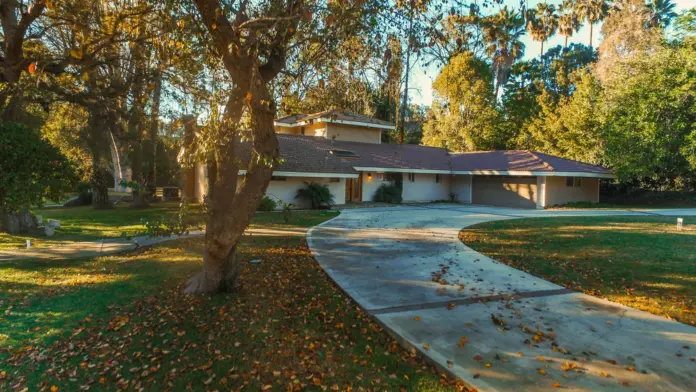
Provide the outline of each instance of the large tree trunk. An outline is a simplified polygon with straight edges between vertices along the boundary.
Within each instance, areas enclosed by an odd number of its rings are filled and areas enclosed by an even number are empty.
[[[114,190],[118,192],[127,192],[131,190],[128,187],[121,185],[121,181],[131,182],[132,178],[132,170],[125,153],[126,148],[125,143],[121,142],[113,133],[107,130],[110,146],[114,181]]]
[[[106,174],[102,168],[95,170],[92,182],[93,195],[92,202],[94,209],[109,209],[113,207],[113,204],[109,201],[108,187],[106,179]]]
[[[408,106],[408,102],[410,67],[411,44],[413,31],[413,11],[411,7],[410,16],[410,24],[409,24],[406,59],[404,90],[403,100],[401,106],[398,121],[398,143],[400,144],[404,143],[406,111]]]
[[[150,175],[149,186],[156,192],[157,166],[156,168],[157,152],[157,146],[159,130],[159,114],[161,101],[162,79],[162,65],[161,61],[158,65],[154,83],[154,87],[152,95],[152,99],[151,120],[149,132],[149,138],[152,144],[152,167]]]
[[[235,134],[229,141],[217,147],[213,162],[208,164],[214,168],[209,173],[208,209],[209,213],[206,229],[203,270],[189,281],[185,291],[189,293],[202,292],[227,292],[234,288],[238,276],[239,268],[235,254],[236,247],[251,219],[270,181],[273,168],[253,159],[248,164],[246,177],[237,190],[239,168],[236,164],[236,145],[239,139],[239,134]],[[255,152],[275,163],[279,155],[278,146],[273,124],[275,111],[270,94],[265,84],[248,83],[259,76],[252,71],[250,77],[238,76],[235,80],[242,80],[240,85],[229,99],[226,109],[226,119],[235,127],[239,126],[245,106],[244,101],[247,88],[252,98],[248,105],[252,124],[251,137]],[[245,71],[252,67],[239,67]]]
[[[0,81],[6,84],[6,92],[0,96],[1,118],[5,121],[17,122],[21,119],[23,112],[23,90],[19,82],[22,72],[28,68],[29,63],[24,57],[24,46],[26,31],[43,12],[46,6],[45,2],[35,2],[22,13],[23,4],[16,1],[0,0],[0,22],[3,32],[2,44],[3,48]]]

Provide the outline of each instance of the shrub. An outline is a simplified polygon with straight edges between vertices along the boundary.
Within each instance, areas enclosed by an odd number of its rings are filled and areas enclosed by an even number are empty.
[[[377,189],[373,197],[373,201],[378,202],[382,202],[394,204],[398,204],[402,202],[402,192],[396,184],[392,183],[384,183]]]
[[[305,187],[297,190],[296,198],[307,202],[310,204],[312,209],[319,209],[328,208],[334,204],[334,197],[329,190],[328,186],[312,182],[305,182]]]
[[[257,209],[259,211],[273,211],[277,207],[277,203],[275,200],[268,196],[264,196],[259,205]]]
[[[77,180],[77,176],[73,167],[64,155],[36,132],[17,123],[5,123],[0,126],[0,212],[14,212],[34,206],[41,206],[44,200],[59,200],[64,193],[73,191]]]

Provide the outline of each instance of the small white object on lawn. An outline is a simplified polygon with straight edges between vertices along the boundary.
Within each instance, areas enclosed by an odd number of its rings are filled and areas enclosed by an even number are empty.
[[[26,240],[26,248],[29,249],[31,248],[31,242],[30,240]]]
[[[678,230],[682,230],[683,224],[683,218],[677,218],[677,228]]]
[[[251,263],[256,264],[261,263],[262,260],[260,259],[252,259],[254,260],[250,260],[249,263]]]

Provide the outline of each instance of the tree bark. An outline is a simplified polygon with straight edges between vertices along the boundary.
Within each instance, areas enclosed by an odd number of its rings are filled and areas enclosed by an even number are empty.
[[[410,66],[411,44],[413,29],[413,11],[412,9],[413,5],[411,5],[410,14],[410,20],[407,41],[406,65],[405,70],[404,96],[401,105],[398,124],[398,143],[403,144],[405,132],[405,121],[408,102],[409,79],[410,73]]]
[[[0,82],[7,83],[7,92],[0,96],[0,106],[2,110],[1,118],[5,121],[16,122],[20,120],[23,112],[22,98],[23,92],[19,82],[22,72],[28,68],[29,64],[24,57],[24,50],[25,35],[29,27],[43,12],[46,6],[44,2],[36,2],[22,13],[24,5],[16,1],[10,0],[0,0],[0,22],[3,32],[2,72],[0,74]]]
[[[269,184],[273,169],[253,159],[248,163],[246,176],[238,188],[239,167],[235,164],[237,143],[239,143],[239,134],[234,134],[231,140],[217,147],[214,155],[213,170],[209,172],[208,208],[209,212],[205,238],[205,248],[203,262],[203,270],[189,281],[186,289],[186,293],[207,292],[227,292],[234,289],[239,270],[235,253],[237,243],[241,238]],[[274,111],[270,110],[263,102],[270,102],[271,97],[265,84],[259,85],[251,82],[251,95],[256,97],[250,102],[253,131],[252,142],[256,153],[275,162],[279,155],[277,141],[273,125]],[[238,90],[229,99],[226,111],[227,120],[236,127],[240,122],[244,107],[243,88]]]
[[[156,191],[157,167],[156,169],[157,150],[157,146],[159,130],[159,116],[161,100],[162,80],[162,62],[159,62],[154,80],[154,86],[152,98],[151,120],[149,132],[149,138],[152,144],[152,167],[150,175],[149,186]]]
[[[593,24],[594,23],[590,22],[590,38],[589,36],[590,42],[590,47],[593,48]]]

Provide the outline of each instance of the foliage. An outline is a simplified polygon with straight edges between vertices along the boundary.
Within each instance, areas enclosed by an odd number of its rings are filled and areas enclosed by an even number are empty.
[[[328,208],[334,204],[334,197],[331,193],[327,185],[313,182],[304,182],[305,186],[297,190],[296,198],[309,203],[312,209],[321,209]]]
[[[521,269],[563,286],[656,314],[664,315],[690,325],[696,325],[696,284],[689,278],[693,273],[692,247],[696,236],[696,221],[686,217],[684,230],[677,231],[674,217],[644,217],[561,217],[538,219],[528,219],[483,223],[463,230],[460,234],[460,239],[474,249],[515,268]],[[539,241],[539,232],[545,233],[543,241]]]
[[[393,204],[400,204],[402,201],[402,190],[395,184],[390,182],[381,184],[375,192],[373,197],[373,201],[377,202],[381,202]]]
[[[483,61],[475,58],[471,53],[462,53],[454,58],[442,71],[433,85],[437,95],[437,100],[433,107],[432,114],[424,126],[423,144],[442,147],[455,151],[489,150],[505,147],[508,138],[500,127],[501,118],[496,108],[496,101],[491,82],[491,74],[489,66]]]
[[[45,199],[58,200],[63,193],[72,192],[77,181],[77,177],[73,167],[64,155],[34,131],[15,123],[2,123],[0,127],[0,212],[13,212],[35,206],[41,206]]]
[[[285,223],[289,223],[292,218],[292,209],[295,205],[291,203],[287,203],[281,200],[280,201],[282,209],[282,213],[283,219]]]
[[[143,185],[138,182],[134,181],[130,181],[122,180],[118,184],[125,188],[130,188],[135,195],[142,196],[145,189]]]
[[[277,202],[272,198],[268,196],[264,196],[261,200],[261,201],[257,209],[259,211],[274,211],[277,206]]]
[[[82,181],[77,184],[76,189],[78,196],[81,205],[88,205],[92,203],[92,184],[88,181]]]
[[[163,236],[167,236],[172,234],[181,235],[189,234],[192,229],[203,229],[205,222],[205,214],[200,214],[196,209],[192,208],[189,202],[185,200],[180,203],[177,213],[169,215],[160,215],[154,216],[150,219],[145,221],[145,233],[150,236],[154,237]]]
[[[696,167],[696,133],[694,126],[696,121],[696,49],[687,47],[681,48],[662,47],[651,53],[640,53],[628,59],[620,61],[612,72],[612,76],[604,85],[604,124],[606,135],[607,161],[622,178],[663,176],[672,178],[685,177],[693,178]]]

